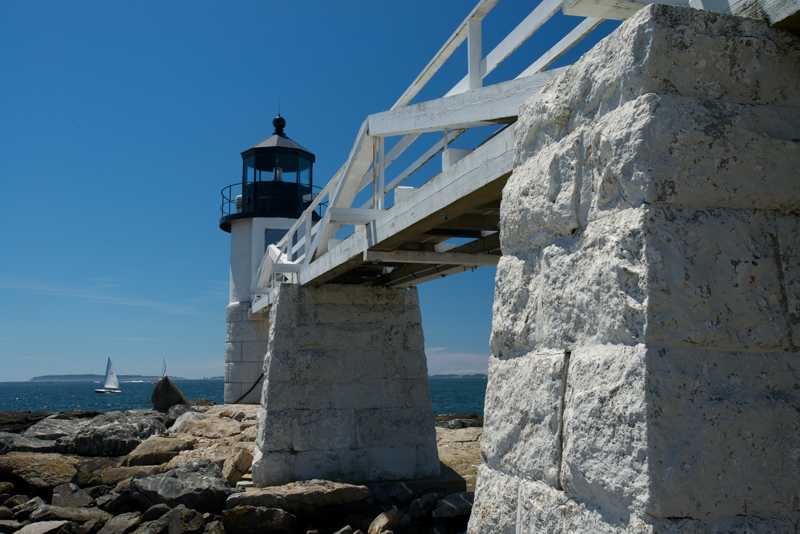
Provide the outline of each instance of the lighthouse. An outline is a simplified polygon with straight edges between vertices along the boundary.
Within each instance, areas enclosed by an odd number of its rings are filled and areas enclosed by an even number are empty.
[[[229,304],[226,311],[225,383],[224,403],[260,403],[263,361],[267,348],[269,326],[267,314],[254,315],[250,313],[250,290],[253,279],[268,245],[277,243],[300,217],[313,198],[313,170],[315,155],[285,135],[286,120],[279,115],[273,120],[274,132],[269,138],[242,152],[242,181],[222,188],[220,228],[231,234]]]

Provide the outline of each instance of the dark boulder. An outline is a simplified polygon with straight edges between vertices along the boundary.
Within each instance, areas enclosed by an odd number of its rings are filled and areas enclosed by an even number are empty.
[[[88,507],[93,505],[95,501],[88,493],[81,489],[74,483],[68,483],[54,487],[51,503],[53,506],[66,507]]]
[[[151,396],[154,408],[155,409],[166,413],[172,406],[180,404],[191,406],[191,403],[177,386],[171,382],[167,376],[164,376],[156,385]]]
[[[142,514],[139,512],[132,512],[119,515],[116,516],[107,521],[97,534],[126,534],[136,529],[141,522]]]
[[[232,494],[242,490],[230,488],[218,465],[209,459],[189,462],[164,473],[149,476],[141,474],[134,475],[130,483],[131,495],[138,501],[149,506],[162,503],[172,507],[183,505],[198,511],[218,514],[224,509],[226,500]]]
[[[87,456],[122,456],[131,452],[142,442],[152,435],[164,433],[166,429],[163,424],[163,415],[151,410],[133,410],[125,412],[109,412],[96,417],[86,422],[74,437],[75,454]],[[57,441],[61,442],[66,438],[61,438]]]
[[[95,519],[105,522],[112,518],[111,514],[95,508],[58,507],[44,504],[30,514],[30,521],[37,521],[64,520],[79,523],[83,523]]]
[[[224,510],[222,514],[222,524],[227,534],[264,534],[268,533],[283,534],[293,534],[297,520],[292,514],[280,509],[248,506],[239,506],[232,509]]]
[[[12,512],[16,520],[21,521],[27,520],[31,514],[46,503],[39,497],[35,497],[27,501],[12,508]]]
[[[432,513],[433,517],[438,519],[459,517],[464,516],[469,516],[472,509],[474,498],[474,492],[459,492],[447,496],[439,501],[436,509]]]
[[[165,526],[169,534],[201,534],[205,529],[205,520],[202,514],[196,510],[188,508],[183,505],[178,505],[158,519],[155,523]]]

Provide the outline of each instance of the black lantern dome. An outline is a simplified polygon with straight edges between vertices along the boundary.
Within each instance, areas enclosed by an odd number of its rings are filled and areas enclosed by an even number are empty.
[[[286,136],[284,129],[287,121],[279,115],[273,120],[274,134],[260,143],[242,152],[243,168],[241,184],[234,184],[222,190],[222,216],[220,220],[220,228],[230,233],[230,222],[235,219],[261,217],[298,219],[312,199],[314,154]]]

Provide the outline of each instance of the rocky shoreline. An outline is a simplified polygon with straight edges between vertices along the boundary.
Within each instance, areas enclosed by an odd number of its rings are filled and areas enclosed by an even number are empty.
[[[181,403],[164,412],[145,410],[101,413],[81,411],[54,414],[0,413],[0,534],[180,534],[353,533],[376,534],[382,532],[441,534],[465,531],[474,496],[471,491],[446,494],[444,487],[423,489],[400,483],[367,486],[336,481],[314,480],[261,489],[252,488],[247,479],[255,449],[256,405],[187,406]],[[437,441],[442,461],[464,477],[469,489],[474,489],[483,421],[476,418],[437,418]]]

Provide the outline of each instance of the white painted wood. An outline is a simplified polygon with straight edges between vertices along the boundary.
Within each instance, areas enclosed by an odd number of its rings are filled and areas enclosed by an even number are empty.
[[[482,49],[481,26],[481,20],[477,19],[470,19],[467,23],[468,57],[468,86],[470,91],[482,87],[482,81],[483,77],[481,71]]]
[[[500,119],[516,118],[520,105],[561,73],[563,69],[559,69],[496,84],[453,96],[409,106],[396,110],[373,114],[367,118],[370,135],[385,136],[427,132],[447,129],[460,129],[481,124],[487,124]],[[450,142],[454,139],[451,135]]]
[[[395,109],[407,105],[433,76],[464,40],[467,35],[467,22],[474,19],[482,20],[489,11],[494,7],[498,0],[481,0],[478,4],[451,36],[409,87],[392,107],[391,109]]]
[[[449,147],[442,151],[442,172],[462,159],[471,152],[471,150],[457,149]]]
[[[546,68],[560,57],[603,22],[603,19],[597,18],[588,18],[583,21],[571,31],[523,72],[520,77],[535,75]],[[553,69],[561,71],[562,69]]]
[[[561,8],[561,0],[544,0],[510,33],[482,60],[480,68],[483,78],[490,73],[523,43]],[[467,91],[469,83],[467,75],[461,80],[444,96],[450,96]]]
[[[417,189],[407,198],[395,204],[392,209],[379,212],[380,214],[369,227],[361,226],[356,227],[355,232],[336,246],[310,263],[298,276],[299,283],[306,284],[326,273],[335,272],[338,267],[350,260],[361,256],[365,250],[397,234],[413,223],[440,211],[460,198],[484,186],[511,171],[513,163],[514,129],[508,128],[471,153],[457,164]]]
[[[402,200],[406,198],[411,194],[412,194],[415,189],[414,187],[406,186],[399,186],[394,189],[394,203],[396,204]]]
[[[330,221],[346,224],[368,224],[377,218],[382,212],[382,210],[355,208],[330,208],[328,212],[330,215]]]
[[[624,0],[564,0],[562,7],[563,12],[568,15],[617,20],[625,20],[642,8],[654,2],[648,1]],[[658,3],[689,7],[689,0],[664,0]],[[727,4],[729,0],[722,0]]]
[[[273,266],[273,272],[280,273],[299,273],[302,269],[303,265],[298,263],[275,263]]]
[[[765,17],[768,22],[773,25],[780,23],[787,19],[800,13],[800,0],[689,0],[689,5],[694,8],[746,17],[761,18]],[[800,29],[800,21],[795,21],[793,29]]]
[[[378,170],[377,197],[376,208],[383,211],[385,204],[385,184],[384,141],[383,137],[378,137],[377,164]]]
[[[487,254],[475,254],[419,251],[372,251],[368,250],[363,253],[363,260],[367,262],[371,261],[385,263],[411,263],[443,265],[486,266],[495,266],[499,263],[500,256]]]

